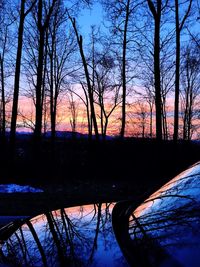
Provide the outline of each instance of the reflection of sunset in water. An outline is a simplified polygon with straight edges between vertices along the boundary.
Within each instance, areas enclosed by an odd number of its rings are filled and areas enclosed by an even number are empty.
[[[3,255],[7,262],[14,262],[15,265],[19,261],[28,266],[41,266],[45,265],[50,267],[55,266],[95,266],[128,267],[127,263],[122,254],[113,233],[111,219],[111,215],[114,203],[102,203],[94,204],[61,209],[40,215],[28,221],[13,234],[7,241],[2,248]],[[27,251],[27,254],[26,254],[22,251]],[[13,259],[13,252],[15,256]],[[0,256],[0,262],[2,260]]]

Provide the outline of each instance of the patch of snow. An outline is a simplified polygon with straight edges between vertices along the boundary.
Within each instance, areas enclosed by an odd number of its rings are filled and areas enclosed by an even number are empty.
[[[37,193],[42,192],[44,191],[38,188],[35,188],[28,185],[25,185],[21,186],[23,185],[11,184],[1,184],[0,187],[0,193]]]

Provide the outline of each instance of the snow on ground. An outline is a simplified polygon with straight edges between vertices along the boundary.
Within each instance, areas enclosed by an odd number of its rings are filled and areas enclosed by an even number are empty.
[[[28,185],[20,186],[22,185],[12,184],[1,184],[0,187],[0,193],[30,193],[28,192],[33,193],[43,192],[44,191],[38,188],[35,188]]]

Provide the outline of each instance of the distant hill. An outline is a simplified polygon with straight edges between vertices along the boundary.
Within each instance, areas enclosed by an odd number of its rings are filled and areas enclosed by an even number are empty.
[[[85,134],[77,132],[74,133],[70,131],[56,131],[56,137],[61,138],[71,139],[75,137],[77,138],[81,138],[86,139],[88,138],[88,134]],[[51,136],[51,132],[49,131],[47,132],[46,132],[44,136],[48,138],[52,137]]]
[[[71,139],[75,138],[80,139],[88,139],[88,134],[86,134],[78,132],[72,133],[74,132],[68,131],[56,131],[56,136],[57,138],[66,139]],[[17,138],[20,139],[30,139],[33,135],[33,133],[31,132],[21,131],[23,132],[17,132]],[[44,136],[42,137],[49,138],[51,137],[51,132],[49,131],[42,135]],[[110,140],[116,138],[113,136],[106,136],[106,140]],[[7,136],[9,136],[9,134],[7,131]],[[93,140],[95,137],[96,136],[93,136]],[[101,136],[100,137],[101,139]]]

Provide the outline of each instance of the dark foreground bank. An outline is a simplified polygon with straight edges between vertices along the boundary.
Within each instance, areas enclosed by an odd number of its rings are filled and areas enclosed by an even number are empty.
[[[38,185],[57,184],[64,185],[69,183],[94,182],[100,181],[101,182],[108,181],[113,182],[122,181],[126,181],[132,184],[151,185],[152,181],[157,181],[162,183],[176,175],[189,166],[200,160],[200,145],[196,142],[180,142],[176,145],[171,141],[156,142],[156,140],[148,139],[138,139],[128,138],[130,139],[120,140],[116,139],[96,142],[83,139],[73,140],[67,140],[59,139],[52,145],[51,141],[47,139],[43,140],[38,148],[30,139],[18,139],[14,159],[9,156],[9,145],[0,151],[0,167],[1,171],[0,176],[1,183],[8,183],[12,182],[22,184],[31,184]]]

